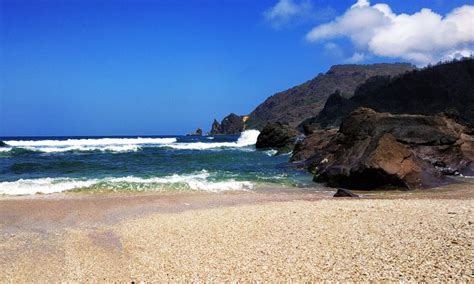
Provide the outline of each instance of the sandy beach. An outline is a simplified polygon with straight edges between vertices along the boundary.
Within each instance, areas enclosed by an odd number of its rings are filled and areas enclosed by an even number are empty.
[[[327,193],[253,193],[249,192],[152,194],[66,194],[38,195],[31,197],[0,197],[0,281],[28,282],[67,281],[239,281],[295,280],[300,281],[331,280],[363,280],[472,281],[474,262],[472,244],[474,220],[474,204],[471,184],[456,186],[460,189],[454,193],[447,189],[431,195],[403,192],[369,195],[359,199],[334,199]]]

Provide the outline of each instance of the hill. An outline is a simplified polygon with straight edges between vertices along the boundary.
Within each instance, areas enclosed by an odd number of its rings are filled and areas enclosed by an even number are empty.
[[[437,65],[420,70],[414,70],[394,78],[380,77],[372,78],[359,86],[351,98],[345,98],[339,93],[335,93],[330,97],[321,113],[313,118],[306,121],[301,125],[308,129],[318,127],[339,126],[341,119],[358,107],[368,107],[380,112],[432,115],[443,112],[456,118],[458,122],[467,125],[474,125],[474,59],[470,58]]]
[[[323,108],[329,96],[338,90],[347,97],[351,97],[354,93],[357,87],[368,79],[374,76],[395,76],[413,70],[415,67],[409,64],[403,63],[395,63],[393,64],[347,65],[338,65],[332,66],[328,72],[324,74],[320,74],[311,80],[282,92],[277,93],[266,100],[261,104],[249,115],[249,119],[246,124],[246,128],[252,128],[261,129],[269,122],[278,122],[287,123],[294,127],[299,124],[304,120],[316,116]]]

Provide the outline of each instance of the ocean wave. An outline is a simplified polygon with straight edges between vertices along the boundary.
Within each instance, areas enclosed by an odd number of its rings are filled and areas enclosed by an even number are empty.
[[[21,154],[27,152],[58,153],[65,152],[89,152],[96,151],[121,153],[122,152],[134,152],[138,151],[144,147],[154,147],[167,148],[179,150],[201,150],[225,148],[242,148],[254,145],[260,132],[257,130],[248,130],[243,132],[236,142],[194,142],[182,143],[178,142],[177,138],[111,138],[89,139],[48,140],[16,140],[4,141],[11,147],[4,147],[0,148],[0,153],[4,153],[13,152],[13,154]]]
[[[118,152],[116,153],[125,152],[135,152],[141,149],[141,147],[137,145],[110,145],[108,146],[80,146],[58,147],[15,147],[1,148],[0,153],[6,153],[11,152],[15,154],[19,154],[35,152],[46,153],[76,152],[91,152],[95,151],[110,152]]]
[[[77,146],[81,147],[86,146],[94,146],[127,145],[159,144],[167,144],[174,143],[178,140],[175,138],[139,138],[110,138],[88,139],[78,139],[56,140],[6,140],[4,141],[7,145],[17,147],[68,147]]]
[[[260,133],[258,130],[247,130],[242,132],[240,136],[236,142],[223,142],[207,143],[203,142],[185,143],[177,143],[162,145],[160,146],[163,147],[170,148],[180,150],[205,150],[223,148],[241,148],[255,145],[258,137]]]
[[[100,139],[79,139],[57,140],[39,140],[35,141],[31,140],[11,140],[6,142],[10,147],[0,148],[0,152],[5,152],[16,151],[19,149],[35,152],[50,153],[73,152],[88,152],[92,151],[115,152],[134,152],[140,150],[142,146],[151,145],[164,145],[177,142],[177,138],[102,138]]]
[[[146,178],[132,176],[96,179],[51,178],[23,179],[7,182],[0,182],[0,194],[9,195],[27,195],[39,193],[47,194],[67,191],[81,189],[88,189],[92,190],[97,189],[124,190],[154,190],[171,189],[198,190],[216,192],[234,190],[252,190],[253,184],[248,181],[237,181],[233,179],[225,179],[221,180],[215,179],[213,175],[205,170],[191,174],[175,174],[170,176]]]

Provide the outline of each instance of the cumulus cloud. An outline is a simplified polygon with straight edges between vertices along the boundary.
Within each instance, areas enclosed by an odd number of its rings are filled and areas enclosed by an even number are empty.
[[[279,0],[275,5],[264,12],[263,15],[266,21],[270,23],[274,28],[280,28],[293,22],[296,21],[310,18],[314,14],[313,7],[312,3],[308,0],[304,0],[297,2],[293,0]]]
[[[356,50],[352,59],[364,59],[364,53],[369,53],[379,56],[398,58],[411,61],[419,65],[425,65],[429,63],[465,56],[470,56],[474,50],[474,5],[466,5],[456,8],[444,16],[438,14],[429,9],[425,8],[415,14],[395,14],[388,4],[379,4],[371,5],[368,0],[359,0],[344,13],[332,21],[318,26],[311,30],[306,37],[308,41],[317,42],[342,37],[350,38]]]

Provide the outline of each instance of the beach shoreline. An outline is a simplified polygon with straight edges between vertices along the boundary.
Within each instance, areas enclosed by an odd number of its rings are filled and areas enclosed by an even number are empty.
[[[428,191],[373,193],[363,193],[360,199],[332,198],[331,192],[230,192],[216,193],[194,192],[162,193],[69,193],[27,196],[1,196],[0,201],[0,281],[147,281],[186,280],[191,281],[284,280],[449,280],[472,281],[473,260],[471,247],[474,201],[471,182]]]

